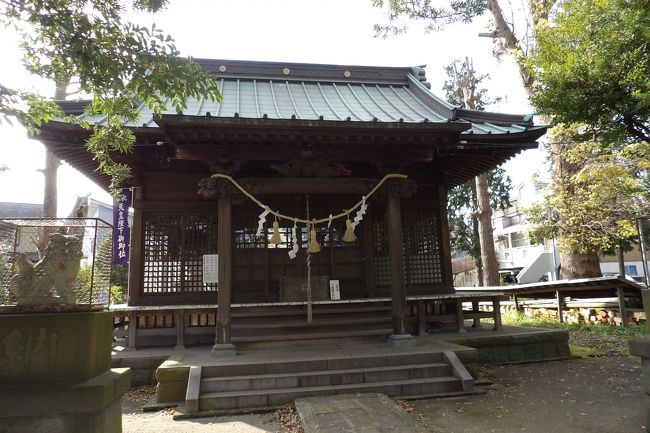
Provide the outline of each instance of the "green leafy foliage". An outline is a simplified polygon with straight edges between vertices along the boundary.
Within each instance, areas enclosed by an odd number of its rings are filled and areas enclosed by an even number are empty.
[[[458,22],[468,23],[478,16],[482,15],[486,9],[486,0],[455,0],[447,3],[430,0],[373,0],[373,6],[387,9],[389,22],[385,25],[375,24],[374,29],[378,36],[386,37],[391,34],[399,34],[405,32],[407,28],[405,21],[425,21],[427,31],[442,29],[445,25]]]
[[[122,15],[128,7],[148,11],[156,11],[165,6],[166,0],[135,0],[128,6],[126,2],[118,0],[49,0],[34,2],[7,0],[0,3],[0,22],[16,31],[22,40],[23,62],[29,72],[54,81],[59,86],[64,86],[74,78],[80,92],[93,96],[93,102],[87,110],[88,114],[106,116],[106,126],[94,128],[88,147],[97,157],[101,171],[112,178],[112,188],[118,188],[129,176],[128,167],[116,164],[111,156],[112,152],[129,152],[134,142],[133,134],[122,126],[123,121],[137,121],[136,101],[142,102],[158,115],[171,108],[182,111],[189,97],[205,97],[213,101],[221,99],[215,79],[189,58],[181,58],[172,38],[154,25],[150,29],[124,21]],[[0,119],[16,118],[34,133],[42,123],[56,118],[66,120],[57,105],[39,95],[0,85]],[[93,128],[88,123],[78,122],[82,126]]]
[[[82,264],[75,280],[75,286],[73,290],[77,303],[87,303],[90,298],[90,291],[92,287],[92,276],[93,272],[92,265],[88,264]]]
[[[565,0],[552,25],[541,27],[538,31],[537,47],[530,61],[536,75],[537,87],[532,100],[539,110],[553,116],[556,121],[564,124],[581,123],[599,142],[614,143],[641,141],[650,142],[650,2],[646,0]]]
[[[585,131],[590,128],[575,125],[556,127],[553,139],[572,144],[555,146],[561,153],[561,158],[573,167],[560,181],[553,181],[542,203],[538,203],[525,210],[528,220],[533,224],[529,234],[531,241],[536,242],[558,235],[562,237],[561,250],[576,251],[584,254],[610,252],[623,241],[637,237],[637,217],[650,214],[650,143],[644,142],[629,144],[604,146],[601,142],[586,139]]]
[[[124,287],[120,286],[112,286],[110,289],[110,303],[113,304],[124,304],[126,301],[125,292]]]

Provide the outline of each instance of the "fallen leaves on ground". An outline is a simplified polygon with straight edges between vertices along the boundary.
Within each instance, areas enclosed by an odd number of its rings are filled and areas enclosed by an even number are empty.
[[[145,402],[152,398],[156,393],[156,385],[144,385],[138,387],[129,389],[124,395],[125,399],[135,402]]]
[[[281,407],[274,412],[274,419],[282,425],[285,430],[291,433],[304,433],[304,429],[296,410],[294,404],[290,404]]]

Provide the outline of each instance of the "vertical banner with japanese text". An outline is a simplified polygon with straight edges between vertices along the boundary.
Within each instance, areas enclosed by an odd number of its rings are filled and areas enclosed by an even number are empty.
[[[129,222],[128,216],[132,200],[132,193],[131,189],[123,189],[118,199],[114,201],[113,206],[113,264],[129,264],[130,233]]]

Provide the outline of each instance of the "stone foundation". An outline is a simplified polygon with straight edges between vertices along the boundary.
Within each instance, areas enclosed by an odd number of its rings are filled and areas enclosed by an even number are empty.
[[[530,332],[508,335],[483,336],[449,340],[453,343],[477,349],[479,363],[494,364],[502,364],[528,362],[545,361],[570,358],[570,352],[568,342],[568,331],[552,331],[536,332],[532,329]]]
[[[2,433],[121,433],[121,395],[130,387],[130,371],[126,369],[110,369],[112,330],[112,315],[107,312],[87,312],[82,313],[28,314],[0,315],[0,424]]]

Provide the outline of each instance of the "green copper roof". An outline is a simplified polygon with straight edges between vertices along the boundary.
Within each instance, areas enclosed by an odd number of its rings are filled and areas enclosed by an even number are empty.
[[[165,114],[182,114],[186,116],[253,119],[287,119],[345,121],[362,121],[420,123],[425,122],[439,123],[458,122],[473,125],[463,134],[506,134],[524,131],[533,125],[527,117],[461,110],[433,95],[424,82],[424,71],[421,67],[407,68],[388,68],[293,64],[207,60],[199,61],[203,67],[219,75],[218,84],[223,98],[221,103],[204,100],[189,99],[186,108],[179,113],[172,109]],[[157,127],[153,114],[143,103],[139,108],[141,113],[139,123],[128,125],[135,127]],[[92,123],[103,124],[104,118],[86,118]]]

